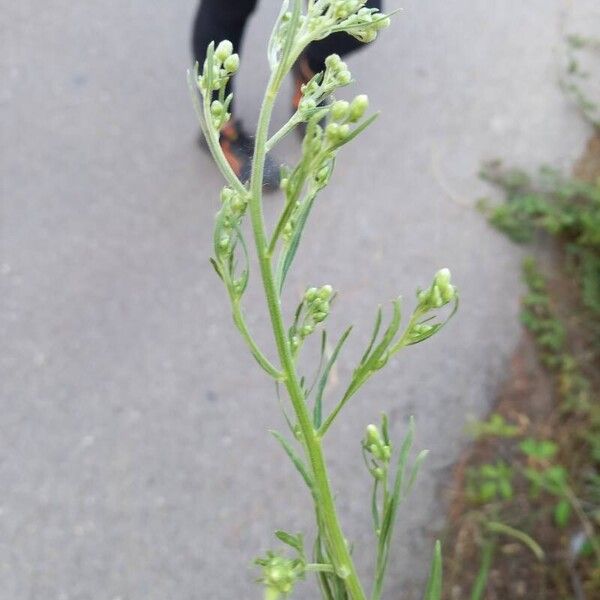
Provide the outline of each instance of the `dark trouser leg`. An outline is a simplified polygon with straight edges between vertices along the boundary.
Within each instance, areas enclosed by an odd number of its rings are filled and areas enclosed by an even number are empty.
[[[220,41],[227,39],[232,42],[235,52],[239,53],[246,22],[256,6],[257,0],[201,0],[193,26],[192,47],[194,58],[199,63],[201,71],[209,42],[214,41],[216,46]]]
[[[310,69],[315,73],[323,70],[325,61],[328,56],[335,53],[342,57],[351,53],[366,45],[355,38],[345,33],[335,33],[322,40],[313,43],[306,49],[306,55]],[[366,3],[366,7],[374,8],[382,9],[382,0],[370,0]]]

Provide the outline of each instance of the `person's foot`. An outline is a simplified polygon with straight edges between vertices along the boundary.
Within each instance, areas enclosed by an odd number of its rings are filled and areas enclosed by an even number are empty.
[[[247,134],[239,120],[231,120],[221,129],[219,142],[225,156],[237,177],[245,184],[251,177],[252,161],[254,149],[254,142],[252,137]],[[263,180],[263,187],[268,190],[273,190],[279,187],[280,178],[278,165],[271,155],[267,154],[264,167]],[[203,147],[208,148],[202,136]]]

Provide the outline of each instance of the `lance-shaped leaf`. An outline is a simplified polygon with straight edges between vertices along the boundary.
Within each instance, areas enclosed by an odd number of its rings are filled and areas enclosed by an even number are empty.
[[[442,596],[442,565],[441,544],[439,540],[435,544],[434,554],[431,565],[430,572],[426,589],[424,600],[441,600]]]
[[[322,404],[324,391],[331,371],[345,342],[349,336],[352,330],[352,326],[349,326],[345,331],[338,342],[325,366],[317,387],[313,415],[314,428],[318,429],[321,425],[322,421]]]
[[[270,433],[277,439],[292,462],[302,477],[311,492],[314,493],[314,486],[312,477],[303,461],[302,461],[288,441],[280,434],[276,431],[270,429]]]

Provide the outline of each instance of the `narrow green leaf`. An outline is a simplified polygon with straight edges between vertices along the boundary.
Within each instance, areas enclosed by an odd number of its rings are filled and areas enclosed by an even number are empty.
[[[379,480],[375,478],[374,481],[371,502],[371,509],[373,521],[374,530],[378,538],[380,531],[380,524],[379,509],[377,503],[377,493],[379,484]]]
[[[348,143],[356,137],[361,133],[376,120],[380,113],[375,113],[368,118],[359,125],[343,140],[333,146],[333,149],[337,149],[344,145]]]
[[[411,491],[419,471],[425,459],[429,454],[429,450],[422,450],[417,456],[413,464],[409,478],[402,497],[406,497]]]
[[[398,331],[401,323],[401,300],[398,298],[393,301],[392,318],[384,334],[380,343],[374,349],[364,365],[372,369],[377,368],[377,363],[381,358],[390,345],[390,344]]]
[[[382,416],[382,426],[381,426],[384,443],[387,445],[390,445],[389,428],[389,421],[388,417],[386,413],[383,413]]]
[[[307,397],[311,395],[313,390],[315,386],[319,380],[323,366],[327,344],[327,331],[323,329],[321,337],[320,352],[319,361],[315,373],[313,380],[307,392]]]
[[[408,457],[411,448],[414,435],[414,420],[411,416],[409,423],[409,428],[401,446],[397,464],[397,469],[394,483],[393,492],[384,511],[379,537],[376,580],[375,588],[379,594],[382,587],[389,556],[389,549],[397,514],[397,510],[402,498],[401,494]]]
[[[484,543],[482,551],[481,565],[472,588],[471,593],[470,600],[481,600],[486,589],[495,549],[495,543],[489,540]]]
[[[317,430],[321,426],[322,420],[322,402],[324,390],[328,380],[332,368],[335,363],[343,345],[352,331],[352,326],[349,326],[342,335],[335,348],[326,364],[318,384],[317,389],[313,413],[313,418],[314,426]]]
[[[316,195],[313,195],[305,200],[306,206],[301,213],[297,222],[295,231],[289,247],[285,255],[281,273],[280,286],[280,293],[283,288],[287,274],[295,256],[298,248],[301,236],[309,214],[314,202]]]
[[[544,559],[545,553],[539,544],[530,536],[524,532],[500,522],[487,522],[486,526],[488,530],[495,533],[507,535],[520,541],[530,549],[537,559],[541,561]]]
[[[381,304],[378,308],[373,332],[368,346],[361,359],[359,364],[363,364],[368,357],[374,345],[378,335],[380,328],[382,320],[382,309]]]
[[[220,279],[223,280],[223,277],[221,273],[220,268],[217,263],[215,259],[211,257],[209,260],[215,271]]]
[[[301,533],[295,534],[291,534],[282,530],[277,530],[274,535],[281,541],[296,550],[301,557],[304,557],[304,544],[303,537]]]
[[[424,598],[424,600],[441,600],[442,594],[442,563],[441,544],[439,540],[437,540],[435,546],[434,555],[432,560],[429,577]]]
[[[313,492],[313,485],[312,478],[306,468],[305,464],[303,463],[287,440],[276,431],[270,429],[270,432],[280,443],[288,456],[304,480],[309,489]]]

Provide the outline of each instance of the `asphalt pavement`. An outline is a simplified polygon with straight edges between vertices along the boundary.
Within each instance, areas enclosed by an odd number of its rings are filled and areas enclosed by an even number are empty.
[[[101,2],[0,0],[0,219],[0,600],[222,600],[260,598],[251,559],[273,546],[272,530],[312,531],[310,501],[295,472],[267,430],[284,427],[272,383],[254,363],[233,327],[225,294],[209,263],[212,226],[221,179],[210,158],[197,147],[197,127],[185,83],[194,1],[105,0]],[[357,83],[349,94],[366,92],[381,116],[360,140],[340,153],[332,183],[319,199],[285,297],[290,309],[305,286],[329,283],[340,293],[330,325],[333,335],[351,321],[356,325],[349,352],[343,355],[329,397],[335,398],[367,339],[377,305],[402,293],[411,308],[416,286],[427,286],[438,267],[449,267],[461,292],[461,311],[436,338],[401,353],[350,402],[325,443],[343,522],[362,573],[368,578],[373,563],[368,478],[361,461],[360,440],[366,425],[388,410],[395,439],[403,434],[409,414],[417,421],[416,447],[432,450],[413,494],[401,510],[391,566],[389,598],[418,599],[435,533],[444,525],[444,491],[452,465],[465,443],[465,419],[485,414],[504,376],[506,363],[520,336],[518,318],[520,250],[489,227],[473,207],[477,198],[491,191],[476,177],[481,161],[498,157],[532,168],[544,162],[567,168],[581,149],[589,130],[557,87],[557,52],[563,27],[573,9],[583,28],[595,2],[456,0],[406,0],[391,26],[373,46],[348,60]],[[263,1],[249,26],[237,88],[240,115],[249,128],[255,124],[267,70],[265,43],[280,3]],[[255,278],[246,296],[251,329],[270,352],[272,345],[260,291]],[[277,152],[288,163],[298,155],[298,141],[290,136]],[[290,85],[275,112],[275,125],[287,119]],[[271,195],[264,204],[268,220],[280,209],[281,199]],[[304,583],[295,597],[314,598],[314,589]]]

